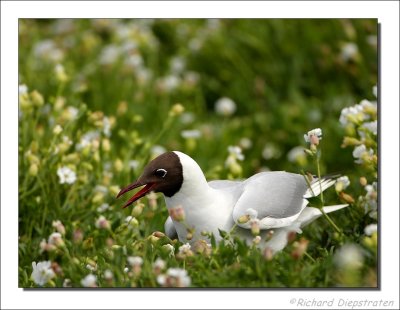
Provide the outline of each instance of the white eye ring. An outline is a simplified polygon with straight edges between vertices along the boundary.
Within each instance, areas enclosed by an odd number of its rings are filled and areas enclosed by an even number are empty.
[[[156,175],[162,178],[164,178],[167,174],[167,170],[161,168],[156,170]]]

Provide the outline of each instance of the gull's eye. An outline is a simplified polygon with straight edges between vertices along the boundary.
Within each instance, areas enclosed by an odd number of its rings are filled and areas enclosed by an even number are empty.
[[[167,171],[165,169],[159,168],[161,169],[157,169],[154,174],[158,177],[164,178],[167,174]]]

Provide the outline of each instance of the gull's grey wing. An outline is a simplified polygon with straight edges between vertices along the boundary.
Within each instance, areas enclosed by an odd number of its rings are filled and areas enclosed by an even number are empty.
[[[236,187],[243,183],[243,181],[222,180],[221,180],[215,180],[208,182],[208,185],[213,188],[216,189],[228,189]]]
[[[281,172],[265,172],[257,174],[245,181],[243,185],[243,192],[235,205],[233,211],[233,218],[236,223],[241,216],[249,213],[247,209],[254,209],[257,213],[257,217],[263,224],[263,219],[265,224],[264,229],[285,226],[289,224],[297,218],[303,208],[307,205],[307,201],[303,198],[308,188],[307,182],[302,175],[279,171]],[[249,228],[249,223],[243,224],[237,224],[245,228]]]

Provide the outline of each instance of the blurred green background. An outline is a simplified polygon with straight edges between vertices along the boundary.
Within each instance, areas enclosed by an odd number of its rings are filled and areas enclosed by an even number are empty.
[[[252,148],[245,151],[246,158],[245,167],[252,172],[264,166],[274,170],[296,170],[296,166],[288,162],[286,155],[292,147],[303,143],[303,134],[312,128],[322,127],[324,136],[323,150],[324,160],[324,172],[343,171],[354,168],[350,150],[339,149],[343,133],[337,121],[342,108],[372,97],[372,86],[377,84],[377,21],[373,19],[296,19],[292,19],[154,20],[20,20],[20,81],[46,94],[57,88],[57,82],[51,74],[55,62],[62,62],[70,79],[64,89],[72,94],[67,101],[78,106],[83,102],[92,110],[100,110],[108,114],[115,114],[119,102],[126,101],[129,110],[117,122],[117,128],[122,128],[128,132],[135,130],[145,137],[157,133],[171,105],[178,102],[194,115],[194,122],[189,124],[176,124],[174,129],[166,133],[163,146],[169,149],[182,149],[177,130],[198,128],[200,123],[207,134],[207,124],[212,124],[209,142],[196,145],[197,161],[205,168],[221,162],[217,154],[229,145],[238,144],[242,136],[252,140]],[[232,117],[222,120],[214,111],[214,104],[221,97],[229,97],[236,103],[237,109]],[[43,41],[53,45],[44,52],[40,50]],[[135,115],[144,115],[144,121],[139,123],[133,121]],[[261,156],[266,144],[271,150],[269,156]],[[50,49],[57,49],[60,55],[53,57],[45,53],[55,53]],[[50,59],[38,61],[40,57]],[[145,116],[151,114],[151,121]]]

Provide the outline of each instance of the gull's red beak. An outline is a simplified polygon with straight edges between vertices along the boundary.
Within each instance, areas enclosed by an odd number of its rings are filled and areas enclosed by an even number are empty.
[[[126,208],[134,202],[147,194],[153,189],[156,184],[157,183],[143,183],[138,180],[138,181],[135,182],[122,189],[118,194],[116,198],[118,198],[125,193],[131,190],[139,187],[145,185],[145,187],[143,188],[132,197],[124,204],[122,208]]]

